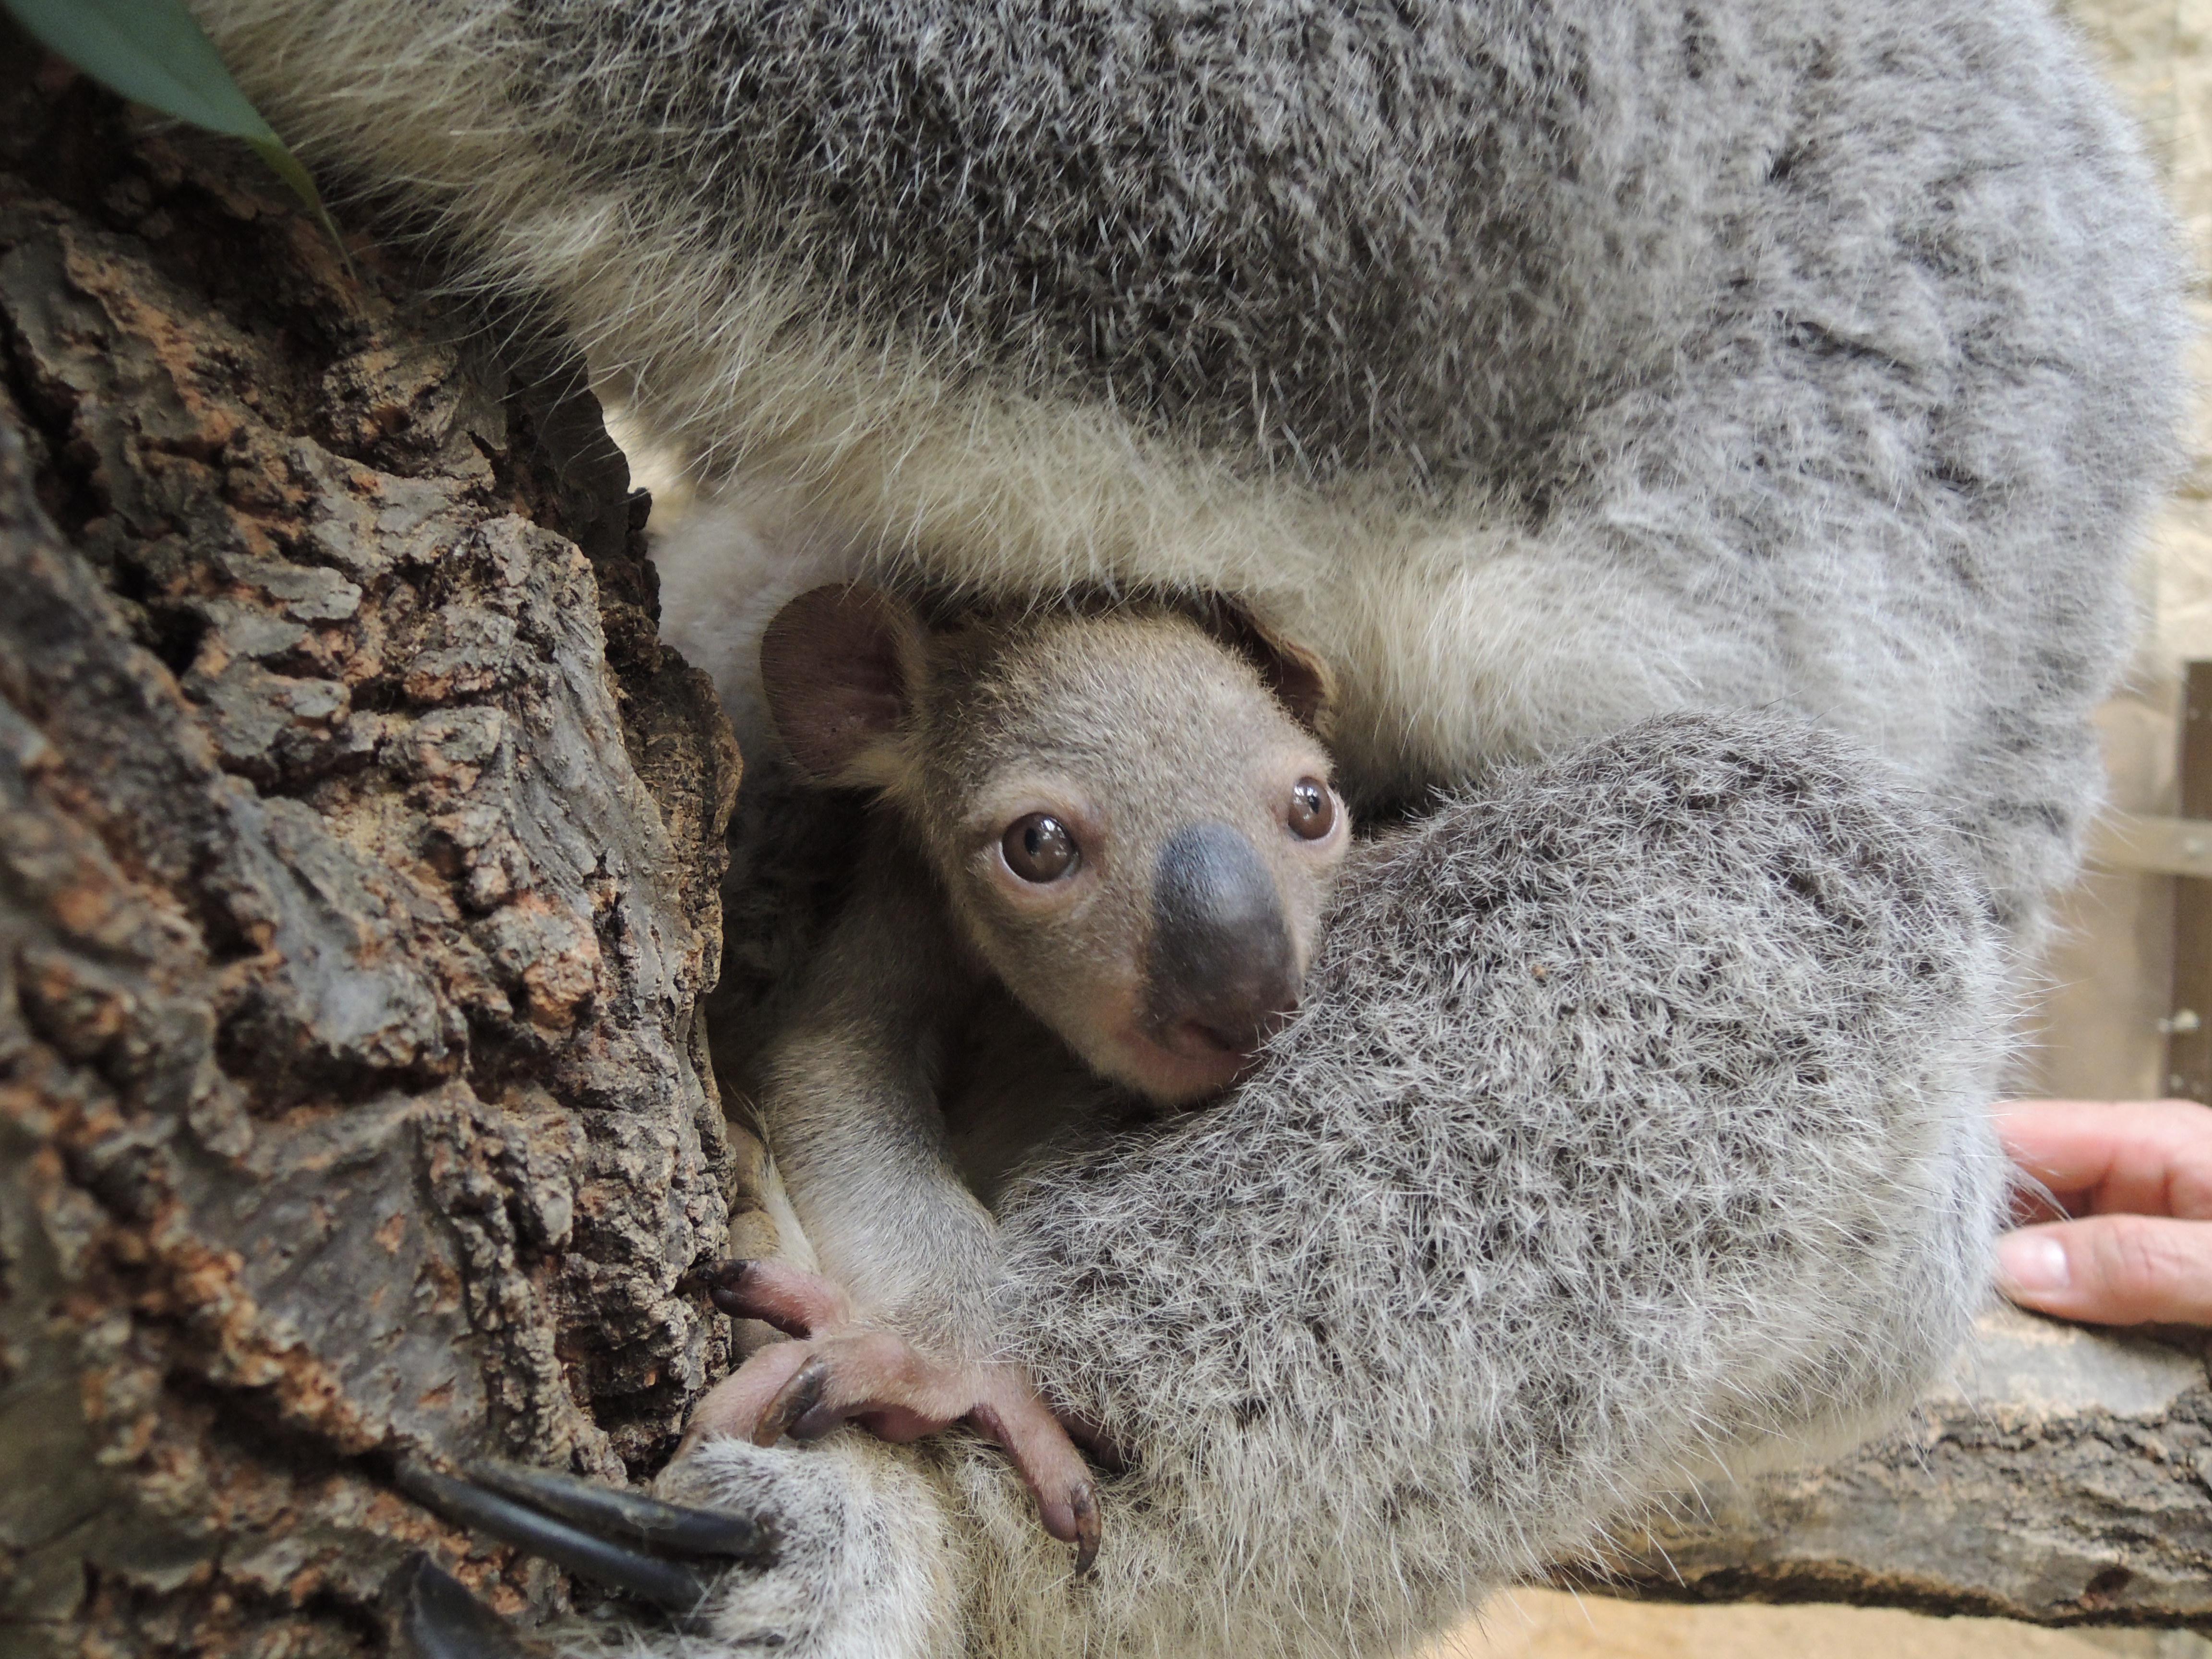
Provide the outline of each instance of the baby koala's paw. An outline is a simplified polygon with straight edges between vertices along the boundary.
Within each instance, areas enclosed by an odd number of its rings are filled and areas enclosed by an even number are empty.
[[[819,1437],[843,1422],[856,1422],[888,1441],[908,1442],[966,1419],[1006,1449],[1036,1498],[1044,1527],[1054,1537],[1077,1545],[1077,1571],[1086,1571],[1098,1549],[1100,1529],[1093,1477],[1065,1426],[1045,1403],[1024,1367],[997,1362],[951,1363],[931,1358],[891,1332],[860,1323],[842,1289],[822,1277],[774,1261],[727,1263],[709,1291],[717,1306],[734,1316],[763,1320],[796,1339],[763,1348],[709,1393],[695,1411],[684,1438],[686,1452],[711,1437],[733,1437],[768,1448],[787,1435],[803,1440]]]

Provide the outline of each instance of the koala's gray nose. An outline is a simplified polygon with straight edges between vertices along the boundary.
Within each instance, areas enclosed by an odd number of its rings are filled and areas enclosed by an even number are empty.
[[[1183,828],[1164,847],[1158,863],[1152,902],[1153,927],[1146,969],[1146,1014],[1162,1045],[1196,1059],[1219,1053],[1249,1054],[1296,1005],[1300,987],[1295,951],[1273,878],[1245,836],[1227,824],[1209,822]]]

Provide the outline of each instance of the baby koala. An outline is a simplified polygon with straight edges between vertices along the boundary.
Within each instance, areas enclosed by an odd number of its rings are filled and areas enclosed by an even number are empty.
[[[1225,609],[1063,610],[928,624],[902,599],[863,586],[803,593],[778,615],[763,639],[763,679],[775,729],[800,772],[816,785],[869,790],[875,802],[849,890],[804,975],[787,1020],[765,1054],[758,1103],[783,1184],[824,1273],[769,1261],[732,1265],[714,1291],[718,1304],[802,1338],[760,1351],[702,1402],[690,1432],[811,1437],[849,1419],[900,1440],[969,1419],[1006,1448],[1036,1494],[1047,1529],[1091,1559],[1099,1532],[1088,1468],[1024,1369],[1003,1355],[991,1304],[1000,1267],[995,1223],[969,1183],[988,1186],[1070,1118],[1131,1094],[1159,1107],[1187,1107],[1224,1091],[1297,1003],[1331,882],[1349,848],[1349,823],[1316,732],[1328,698],[1325,671]]]

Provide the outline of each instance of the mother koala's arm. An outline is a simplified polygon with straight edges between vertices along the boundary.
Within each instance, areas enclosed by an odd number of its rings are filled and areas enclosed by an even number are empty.
[[[1020,1356],[1134,1456],[1101,1491],[1111,1548],[1078,1581],[996,1457],[958,1444],[907,1453],[854,1439],[811,1450],[708,1445],[669,1478],[690,1495],[804,1518],[820,1547],[723,1592],[722,1627],[757,1633],[769,1605],[811,1609],[775,1626],[799,1653],[1333,1653],[1389,1650],[1454,1621],[1499,1583],[1582,1547],[1638,1505],[1719,1466],[1741,1467],[1870,1426],[1937,1374],[1985,1295],[2004,1175],[1984,1114],[2004,1012],[2002,948],[1981,890],[1936,819],[1862,751],[1784,719],[1665,717],[1443,806],[1376,854],[1350,884],[1304,1013],[1233,1099],[1139,1139],[1104,1140],[1029,1180],[1005,1206]]]

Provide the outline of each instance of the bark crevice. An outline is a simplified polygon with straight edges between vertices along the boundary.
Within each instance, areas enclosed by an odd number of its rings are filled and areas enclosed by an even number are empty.
[[[0,1632],[34,1651],[227,1652],[249,1640],[309,1654],[378,1651],[386,1581],[421,1547],[512,1609],[559,1602],[558,1576],[458,1535],[389,1490],[393,1459],[498,1452],[620,1480],[665,1458],[692,1399],[727,1363],[728,1325],[684,1279],[726,1253],[735,1168],[696,1014],[722,951],[717,890],[738,760],[707,681],[659,645],[643,511],[572,355],[531,328],[421,299],[421,275],[361,247],[357,283],[248,156],[188,135],[142,130],[114,101],[57,76],[13,38],[0,76]]]

